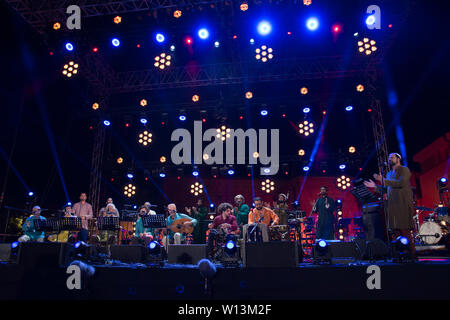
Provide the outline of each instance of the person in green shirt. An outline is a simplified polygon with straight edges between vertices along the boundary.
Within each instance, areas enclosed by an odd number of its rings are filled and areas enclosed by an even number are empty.
[[[188,219],[190,220],[183,223],[187,226],[191,226],[195,228],[197,224],[197,220],[185,214],[179,213],[178,212],[175,204],[172,203],[167,206],[169,216],[166,219],[167,225],[170,226],[174,222],[180,219]],[[168,251],[168,243],[180,244],[186,240],[185,235],[179,232],[175,233],[169,229],[167,235],[163,239],[163,244]]]
[[[243,230],[242,230],[244,225],[248,224],[248,216],[250,209],[248,205],[245,202],[243,195],[239,194],[240,195],[236,195],[234,199],[236,206],[235,206],[233,211],[235,216],[237,220],[238,225],[240,229],[240,234],[242,235]]]
[[[145,205],[144,205],[139,208],[139,214],[135,227],[135,232],[134,236],[131,241],[131,244],[135,245],[138,244],[142,243],[140,244],[148,245],[153,239],[153,232],[152,228],[144,228],[143,221],[143,217],[149,214],[148,209]]]
[[[43,231],[37,231],[35,230],[34,221],[37,220],[46,220],[46,218],[40,215],[42,209],[38,206],[34,206],[32,210],[33,215],[27,218],[24,222],[22,226],[22,230],[24,231],[24,235],[19,238],[18,241],[20,242],[35,241],[39,242],[43,242],[45,237],[45,232]]]
[[[206,218],[208,212],[207,208],[203,205],[203,201],[200,197],[197,201],[197,205],[190,208],[185,206],[186,213],[198,221],[198,223],[195,227],[193,233],[194,243],[199,244],[204,244],[206,241],[206,231],[208,228]]]

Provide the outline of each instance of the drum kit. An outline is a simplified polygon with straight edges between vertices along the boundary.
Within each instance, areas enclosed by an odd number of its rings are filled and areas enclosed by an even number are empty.
[[[415,224],[415,239],[422,245],[426,245],[430,246],[435,245],[446,245],[450,244],[449,230],[448,226],[450,222],[450,216],[448,215],[448,211],[446,207],[439,206],[433,209],[431,208],[420,206],[416,206],[416,215],[413,216]],[[420,216],[427,212],[430,212],[424,215],[422,223],[420,223]]]

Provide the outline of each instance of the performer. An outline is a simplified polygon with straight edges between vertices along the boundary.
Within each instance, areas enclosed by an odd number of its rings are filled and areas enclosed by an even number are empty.
[[[136,222],[135,228],[135,232],[134,236],[131,240],[131,244],[136,244],[143,243],[141,244],[148,245],[153,239],[153,233],[152,235],[153,230],[150,228],[144,228],[143,223],[143,217],[144,217],[149,214],[148,208],[144,205],[139,208],[139,216]]]
[[[108,198],[106,201],[106,205],[105,207],[101,208],[99,211],[98,216],[104,216],[104,213],[106,209],[106,206],[107,206],[110,204],[113,204],[113,200],[112,198]]]
[[[263,206],[263,200],[259,197],[255,197],[254,200],[255,207],[252,211],[248,216],[248,225],[244,226],[243,230],[244,234],[244,240],[247,236],[249,227],[254,226],[256,224],[260,229],[262,233],[262,237],[264,242],[268,242],[268,232],[267,228],[270,226],[277,225],[279,222],[279,217],[269,208]],[[250,230],[255,230],[254,228]]]
[[[70,238],[71,242],[75,241],[73,234],[67,230],[66,230],[61,231],[61,232],[49,235],[47,238],[48,241],[55,242],[68,242]],[[67,203],[63,206],[62,210],[58,210],[61,214],[61,218],[70,218],[75,217],[73,214],[71,205]]]
[[[278,200],[273,202],[273,211],[279,216],[280,224],[283,225],[287,225],[288,216],[287,215],[287,211],[289,210],[289,206],[287,202],[289,195],[289,193],[286,195],[282,193],[281,192],[278,196]]]
[[[335,203],[333,199],[328,196],[328,187],[323,185],[320,189],[319,197],[316,201],[311,212],[318,213],[318,220],[316,234],[316,239],[333,240],[334,238],[334,217]]]
[[[184,224],[188,226],[197,226],[197,220],[185,214],[177,213],[176,205],[172,203],[168,205],[168,211],[169,215],[166,219],[167,225],[171,225],[175,221],[181,219],[188,219],[191,221],[185,221]],[[163,238],[163,243],[167,251],[168,248],[168,243],[180,244],[186,240],[185,235],[179,233],[175,233],[168,229],[168,235]]]
[[[186,213],[198,221],[198,224],[195,226],[193,235],[194,243],[200,244],[205,243],[205,238],[207,227],[205,220],[208,212],[207,208],[203,205],[203,201],[200,197],[197,201],[196,206],[190,207],[185,207]]]
[[[214,247],[214,243],[218,240],[218,237],[221,233],[224,237],[225,241],[232,240],[236,241],[236,237],[240,232],[238,226],[236,217],[233,215],[231,213],[233,209],[232,205],[228,203],[221,203],[218,207],[217,211],[218,215],[214,218],[213,222],[208,225],[210,231],[208,239],[208,256],[213,259],[212,255]]]
[[[20,242],[35,241],[39,242],[43,242],[45,237],[45,232],[43,231],[35,231],[34,221],[37,220],[46,220],[46,218],[40,215],[42,209],[38,206],[34,206],[32,209],[32,216],[28,217],[24,222],[22,226],[22,230],[24,231],[24,235],[19,238],[18,241]]]
[[[87,194],[85,193],[81,193],[80,196],[80,201],[74,204],[73,207],[73,212],[76,216],[81,218],[82,220],[82,228],[78,236],[78,240],[85,242],[87,241],[88,229],[88,221],[93,218],[93,212],[91,204],[90,204],[86,202],[87,198]]]
[[[233,210],[234,212],[235,217],[237,218],[237,222],[242,232],[243,225],[247,224],[248,222],[248,216],[250,209],[248,205],[245,202],[244,196],[240,194],[235,196],[234,200],[236,205]]]
[[[100,235],[100,240],[103,241],[107,242],[110,244],[117,242],[117,231],[111,230],[101,230]],[[100,217],[119,217],[119,212],[115,206],[111,201],[110,203],[106,205],[105,209],[101,215],[99,214]]]
[[[392,169],[387,173],[386,178],[379,174],[373,174],[374,179],[382,185],[378,186],[373,180],[365,181],[364,185],[369,188],[375,188],[378,192],[383,191],[383,186],[387,186],[387,206],[386,206],[388,218],[386,224],[390,234],[395,237],[399,235],[406,237],[409,241],[411,256],[414,259],[416,253],[413,238],[411,232],[414,227],[413,217],[414,213],[414,209],[412,193],[410,183],[411,171],[406,167],[401,165],[401,156],[397,153],[391,153],[389,156],[389,165]]]
[[[74,217],[73,210],[72,211],[72,206],[68,204],[66,204],[63,208],[61,216],[64,218],[64,217],[68,218],[70,217]]]
[[[152,207],[156,207],[157,206],[153,205],[149,202],[145,202],[144,205],[147,208],[148,214],[152,215],[156,215],[156,212],[153,210],[151,210]]]

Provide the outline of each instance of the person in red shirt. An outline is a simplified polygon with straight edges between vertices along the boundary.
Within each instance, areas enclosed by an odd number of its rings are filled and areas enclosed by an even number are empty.
[[[218,206],[218,215],[214,218],[213,222],[208,225],[210,231],[208,239],[208,257],[213,258],[213,253],[215,245],[219,245],[219,238],[223,239],[224,238],[226,242],[230,240],[236,241],[236,237],[240,232],[237,222],[237,220],[235,216],[231,214],[233,207],[230,203],[223,203]]]

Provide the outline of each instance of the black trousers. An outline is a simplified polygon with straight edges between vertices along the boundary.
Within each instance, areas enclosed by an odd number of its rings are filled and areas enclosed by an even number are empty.
[[[364,213],[362,217],[363,223],[363,227],[365,235],[365,238],[368,240],[380,239],[380,240],[384,241],[385,237],[382,228],[380,213],[376,212],[372,212],[374,213]]]

